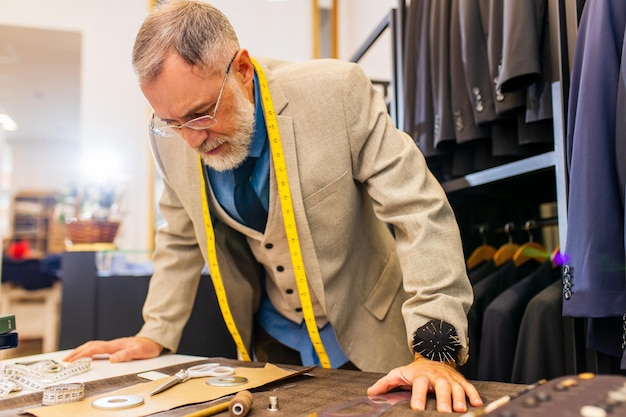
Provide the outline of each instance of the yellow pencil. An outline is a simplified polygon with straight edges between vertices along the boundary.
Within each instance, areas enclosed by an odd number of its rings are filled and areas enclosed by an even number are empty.
[[[252,401],[252,396],[250,392],[245,390],[238,393],[230,400],[186,415],[183,417],[204,417],[211,416],[230,409],[232,416],[245,417],[248,413],[251,407]]]

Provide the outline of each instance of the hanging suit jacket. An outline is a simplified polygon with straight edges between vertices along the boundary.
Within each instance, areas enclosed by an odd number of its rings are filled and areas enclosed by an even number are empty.
[[[434,147],[434,117],[430,65],[430,43],[429,29],[431,0],[417,0],[410,3],[407,15],[407,33],[405,58],[405,123],[404,130],[411,135],[425,157],[429,157],[441,154]]]
[[[565,356],[565,340],[563,322],[561,311],[562,307],[562,283],[558,279],[534,297],[528,304],[524,313],[520,326],[513,365],[512,383],[531,384],[541,379],[552,379],[566,375]]]
[[[452,175],[456,177],[468,174],[484,168],[475,164],[475,153],[485,149],[476,143],[490,142],[491,130],[489,126],[479,126],[475,123],[473,115],[473,105],[468,91],[462,56],[462,33],[461,35],[459,0],[452,0],[450,12],[450,48],[449,48],[451,109],[453,117],[456,143],[453,153]]]
[[[437,148],[435,141],[435,92],[433,88],[431,41],[431,29],[434,4],[433,0],[417,0],[410,3],[407,15],[405,54],[405,130],[410,133],[428,162],[429,168],[439,180],[443,181],[450,176],[451,153],[449,149]]]
[[[480,354],[480,340],[481,336],[483,315],[490,302],[506,289],[515,283],[516,279],[515,266],[511,260],[502,265],[495,271],[482,279],[473,286],[474,294],[474,302],[468,314],[468,332],[470,339],[472,352],[467,363],[460,370],[467,379],[477,379],[478,369],[478,362]]]
[[[471,287],[466,274],[460,237],[454,214],[441,187],[428,170],[423,157],[409,136],[394,127],[383,100],[358,65],[332,60],[294,62],[258,60],[266,75],[277,117],[305,270],[311,292],[320,303],[345,354],[359,369],[383,373],[413,360],[410,346],[415,330],[432,319],[444,319],[456,328],[463,346],[461,355],[467,354],[467,330],[466,315],[472,300]],[[207,244],[201,201],[204,190],[198,167],[198,155],[181,140],[153,137],[151,143],[155,159],[164,179],[160,208],[168,224],[157,232],[154,260],[155,270],[143,310],[145,323],[139,334],[151,338],[171,350],[175,350],[183,327],[190,313],[202,267],[207,263]],[[272,168],[270,182],[270,205],[265,235],[240,225],[222,211],[211,192],[209,201],[215,232],[217,254],[226,294],[235,323],[247,348],[251,351],[254,314],[259,304],[261,269],[249,247],[270,251],[266,237],[283,229]],[[389,231],[387,224],[394,226],[395,239]]]
[[[617,113],[617,96],[626,18],[626,2],[618,0],[587,0],[580,23],[572,72],[567,134],[567,161],[569,173],[568,229],[565,252],[569,259],[565,266],[563,314],[567,316],[592,318],[590,326],[595,319],[622,317],[626,312],[626,288],[624,228],[624,205],[618,173],[622,170],[626,159],[615,152],[626,139],[616,134],[616,118],[624,118],[623,113]],[[613,356],[624,358],[623,331],[600,334],[591,330],[588,345],[594,349]]]
[[[472,352],[466,365],[459,369],[467,379],[478,379],[478,374],[479,360],[482,349],[482,340],[481,338],[484,325],[484,314],[491,302],[506,290],[535,270],[537,266],[535,262],[528,262],[516,268],[513,261],[509,260],[501,266],[494,272],[473,285],[474,295],[474,302],[468,314],[469,335],[470,339]]]
[[[551,84],[554,80],[550,36],[550,26],[547,0],[518,1],[512,0],[504,0],[504,21],[510,23],[504,27],[504,41],[502,67],[499,81],[503,92],[527,89],[525,122],[529,123],[552,118],[552,105]],[[534,135],[529,135],[530,141]]]
[[[455,137],[455,132],[452,113],[450,81],[450,33],[449,28],[450,22],[451,0],[436,0],[431,4],[430,45],[430,58],[434,116],[434,144],[436,148],[454,145]]]
[[[490,75],[487,45],[487,34],[482,23],[478,0],[464,0],[459,3],[459,14],[462,45],[462,59],[464,66],[467,89],[473,102],[473,116],[477,125],[494,121],[498,119],[495,109],[494,97],[492,93],[492,80]]]
[[[478,379],[505,382],[511,382],[511,378],[519,329],[527,305],[534,296],[556,280],[560,278],[560,270],[553,270],[551,261],[547,260],[528,276],[523,278],[504,291],[491,302],[484,313],[482,330],[480,354],[478,362]]]
[[[520,111],[517,116],[518,142],[531,150],[542,151],[533,144],[546,142],[544,152],[552,149],[554,142],[552,120],[552,99],[551,92],[552,72],[547,0],[518,1],[512,0],[504,0],[502,13],[504,22],[503,29],[502,58],[497,87],[504,93],[523,93],[526,98],[526,111]]]
[[[615,162],[617,166],[620,195],[625,217],[624,228],[624,244],[626,249],[626,164],[622,162],[626,159],[626,131],[626,99],[626,42],[623,42],[618,89],[617,104],[616,113],[617,111],[616,124],[616,155]],[[621,369],[626,369],[626,349],[622,354],[620,366]],[[626,340],[626,335],[623,334],[623,340]],[[623,39],[626,40],[626,31]]]

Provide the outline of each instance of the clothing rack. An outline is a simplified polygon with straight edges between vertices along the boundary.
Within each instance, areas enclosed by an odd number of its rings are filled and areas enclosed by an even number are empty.
[[[558,69],[558,80],[552,84],[554,135],[554,151],[524,159],[442,183],[443,188],[448,194],[462,192],[547,170],[554,170],[555,185],[558,213],[556,218],[537,220],[533,228],[558,225],[560,247],[564,248],[566,243],[567,225],[568,178],[565,149],[571,66],[575,50],[578,24],[586,0],[548,0],[548,10],[551,30],[550,37],[553,54],[553,67]],[[564,317],[564,326],[566,342],[566,349],[565,353],[567,372],[571,374],[587,371],[603,372],[607,370],[607,360],[586,349],[586,333],[584,320]],[[394,55],[394,79],[395,111],[397,126],[402,126],[403,116],[401,112],[403,95],[399,87],[404,85],[403,69],[407,4],[406,0],[398,0],[398,6],[386,18],[392,26],[395,34],[392,47]],[[377,38],[370,37],[373,43]]]
[[[558,216],[557,217],[549,218],[536,220],[534,219],[530,219],[520,225],[516,225],[515,222],[508,222],[504,227],[495,229],[495,232],[498,233],[507,232],[507,228],[510,230],[524,230],[526,231],[540,229],[544,227],[553,226],[557,226],[559,222]]]
[[[548,0],[548,10],[550,22],[550,41],[552,49],[553,67],[558,71],[558,80],[552,84],[554,137],[554,150],[549,152],[474,173],[441,183],[449,197],[483,187],[488,187],[531,175],[553,170],[555,183],[555,196],[558,212],[556,218],[536,220],[532,228],[558,225],[559,242],[561,249],[566,247],[567,230],[568,177],[565,144],[566,138],[571,66],[575,50],[578,26],[585,0]],[[404,67],[405,33],[407,14],[407,0],[398,0],[398,5],[389,12],[352,57],[351,61],[358,62],[378,39],[384,31],[389,29],[392,34],[391,48],[393,64],[392,79],[389,86],[392,96],[389,101],[390,114],[398,127],[404,126],[404,99],[403,88],[405,81]],[[587,371],[605,373],[610,371],[609,359],[586,349],[586,319],[563,317],[566,344],[565,355],[567,374],[574,374]]]

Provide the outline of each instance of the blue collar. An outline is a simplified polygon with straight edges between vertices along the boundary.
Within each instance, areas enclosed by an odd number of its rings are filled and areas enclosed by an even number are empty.
[[[254,77],[254,87],[255,109],[255,127],[249,150],[249,156],[256,157],[260,156],[267,140],[267,132],[263,110],[258,78],[255,70]]]

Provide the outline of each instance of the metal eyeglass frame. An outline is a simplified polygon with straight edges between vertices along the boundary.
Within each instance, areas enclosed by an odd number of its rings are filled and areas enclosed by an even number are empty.
[[[209,115],[200,116],[180,125],[168,125],[164,121],[165,126],[156,126],[155,122],[156,116],[154,112],[152,113],[152,117],[150,125],[150,130],[155,134],[160,136],[169,137],[179,135],[184,137],[183,128],[185,127],[192,130],[199,131],[211,128],[213,126],[217,123],[216,117],[221,101],[227,78],[233,62],[239,51],[237,51],[230,60],[225,72],[225,73],[215,105],[213,113]],[[172,129],[178,129],[176,131]]]

